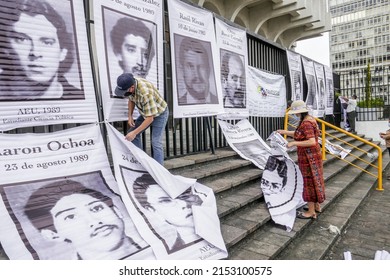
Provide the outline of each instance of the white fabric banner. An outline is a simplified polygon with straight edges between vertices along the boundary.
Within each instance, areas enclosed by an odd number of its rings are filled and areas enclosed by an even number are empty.
[[[307,88],[306,105],[308,106],[310,114],[316,117],[322,117],[322,115],[320,115],[320,111],[318,110],[319,106],[319,96],[316,77],[315,73],[314,64],[312,60],[309,60],[304,57],[301,57],[307,84]]]
[[[291,231],[295,222],[296,214],[296,209],[304,204],[302,197],[303,187],[303,178],[298,166],[291,159],[279,154],[277,152],[269,157],[263,172],[260,186],[262,190],[267,207],[275,223],[286,226],[287,231]]]
[[[83,1],[79,0],[72,0],[60,1],[48,0],[48,7],[38,4],[30,11],[29,7],[22,6],[15,1],[0,0],[0,12],[1,24],[0,39],[2,43],[2,50],[0,54],[0,132],[20,127],[36,126],[66,123],[89,123],[98,121],[95,91],[92,76],[90,57],[88,46]],[[28,8],[29,12],[22,12]],[[14,33],[18,34],[16,39]]]
[[[301,55],[292,51],[288,50],[286,50],[290,76],[291,92],[291,100],[295,101],[296,100],[303,100],[303,85],[302,68]]]
[[[318,97],[318,112],[319,116],[324,116],[326,107],[327,97],[325,83],[325,77],[324,66],[321,64],[313,61],[316,77]]]
[[[123,99],[115,97],[114,89],[115,90],[117,77],[123,73],[132,73],[136,77],[145,78],[156,86],[162,96],[164,96],[163,34],[162,18],[163,12],[163,0],[157,0],[152,1],[132,0],[111,1],[103,0],[94,0],[94,23],[98,58],[101,90],[103,103],[104,115],[106,121],[119,121],[128,119],[128,98]],[[138,117],[138,112],[136,109],[134,117]]]
[[[254,128],[247,119],[241,120],[235,124],[231,124],[223,120],[218,119],[218,122],[227,141],[231,148],[237,152],[242,158],[249,160],[262,170],[271,154],[271,148],[267,144],[260,136]]]
[[[287,104],[286,101],[286,92],[285,77],[281,75],[272,74],[250,66],[248,66],[248,100],[249,114],[250,116],[269,117],[284,117]]]
[[[216,40],[218,45],[221,65],[221,80],[223,101],[223,105],[225,112],[244,117],[250,116],[247,104],[246,80],[247,74],[246,76],[248,62],[247,53],[247,46],[246,31],[232,26],[225,22],[215,17]]]
[[[194,5],[187,4],[179,0],[168,0],[169,19],[172,60],[173,98],[173,112],[174,118],[183,118],[215,115],[223,111],[220,72],[220,63],[215,36],[213,17],[211,12]]]
[[[329,67],[325,65],[324,64],[325,78],[326,98],[326,107],[325,111],[326,115],[332,115],[334,111],[334,107],[333,109],[334,103],[334,89],[333,76],[332,69]]]
[[[40,259],[44,260],[59,259],[69,260],[74,259],[155,259],[152,249],[139,234],[122,201],[117,184],[111,171],[99,125],[93,124],[47,134],[0,134],[1,149],[0,164],[1,173],[0,184],[0,222],[2,226],[0,233],[0,241],[9,259]]]
[[[220,230],[220,224],[217,212],[215,197],[212,189],[196,182],[196,180],[170,174],[170,172],[141,150],[125,139],[115,128],[108,124],[108,131],[117,182],[121,190],[122,197],[139,231],[152,247],[158,259],[193,259],[204,260],[219,259],[227,257],[227,251]]]
[[[269,144],[272,150],[279,151],[280,154],[288,158],[290,158],[289,154],[288,156],[288,151],[292,150],[290,149],[292,148],[288,148],[288,141],[279,133],[275,131],[273,131],[268,137],[266,140]]]
[[[331,154],[336,155],[343,159],[352,151],[351,149],[347,149],[337,144],[332,143],[332,142],[327,139],[326,138],[326,142],[325,147],[327,151]],[[322,144],[322,139],[318,137],[318,141],[321,146]]]

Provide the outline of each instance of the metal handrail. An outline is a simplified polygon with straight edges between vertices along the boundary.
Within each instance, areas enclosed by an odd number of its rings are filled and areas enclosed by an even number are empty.
[[[377,175],[366,170],[349,161],[346,160],[336,155],[333,156],[344,161],[345,162],[378,179],[378,184],[376,189],[383,192],[382,168],[382,152],[381,148],[377,145],[370,142],[356,135],[349,132],[318,118],[315,118],[317,122],[321,124],[322,154],[322,159],[326,161],[326,134],[338,140],[338,138],[326,132],[326,127],[330,128],[347,135],[355,139],[364,143],[365,144],[377,149],[378,153],[378,165],[374,165],[371,163],[357,156],[353,155],[356,158],[372,166],[377,169]],[[288,123],[288,114],[289,109],[287,109],[285,114],[284,127],[287,131]],[[363,152],[368,154],[368,151],[363,150],[358,147],[339,139],[341,141]]]

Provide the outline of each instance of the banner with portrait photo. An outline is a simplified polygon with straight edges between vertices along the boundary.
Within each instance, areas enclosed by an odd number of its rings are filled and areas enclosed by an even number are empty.
[[[272,154],[268,159],[262,175],[260,187],[261,187],[267,207],[274,222],[278,224],[286,226],[286,231],[291,231],[295,222],[296,214],[296,209],[305,204],[302,199],[303,185],[303,178],[300,170],[297,164],[291,159],[281,154],[280,151],[272,149]]]
[[[296,100],[303,100],[303,83],[302,68],[301,55],[292,51],[288,50],[286,50],[287,57],[289,69],[290,78],[291,90],[291,100],[295,101]]]
[[[322,117],[321,112],[319,109],[319,94],[317,85],[317,81],[315,72],[314,63],[313,61],[305,58],[306,57],[301,57],[305,76],[307,84],[307,89],[306,104],[309,109],[310,114],[316,117]]]
[[[94,7],[94,22],[99,70],[100,84],[102,96],[104,113],[104,117],[106,121],[119,121],[128,119],[128,98],[123,99],[116,97],[114,92],[116,85],[117,77],[123,73],[131,73],[137,78],[144,78],[154,84],[162,96],[164,96],[163,29],[163,0],[157,0],[152,1],[132,0],[112,1],[100,0],[93,1]],[[137,109],[134,113],[138,114]]]
[[[212,12],[201,8],[193,4],[185,3],[179,0],[168,0],[169,19],[172,60],[173,102],[173,114],[174,118],[185,118],[216,115],[223,111],[221,86],[219,53],[216,42],[213,17]]]
[[[216,38],[219,49],[219,53],[221,65],[221,80],[223,103],[223,107],[226,113],[232,113],[236,115],[242,114],[245,117],[249,116],[249,112],[247,104],[246,76],[248,62],[247,53],[247,35],[245,29],[241,28],[235,27],[218,18],[215,17],[215,22]]]
[[[83,0],[68,0],[60,1],[48,0],[44,1],[34,0],[0,0],[0,39],[2,43],[0,53],[0,131],[5,131],[17,128],[23,127],[70,123],[90,123],[98,121],[97,109],[94,85],[93,81],[84,12]]]
[[[137,227],[142,236],[152,247],[157,259],[187,259],[208,260],[219,259],[227,257],[227,251],[221,234],[219,218],[218,219],[215,196],[212,189],[199,183],[194,179],[173,175],[156,161],[132,143],[124,139],[123,135],[109,124],[107,126],[114,166],[115,174],[125,204],[128,208]]]
[[[332,115],[333,113],[334,107],[333,109],[334,103],[334,89],[333,76],[332,69],[328,66],[324,65],[325,78],[326,98],[326,107],[325,111],[326,115]]]
[[[266,72],[251,66],[248,66],[248,100],[249,114],[250,116],[269,117],[284,117],[287,104],[286,101],[286,90],[285,77],[281,75],[273,74]]]
[[[321,64],[316,62],[313,62],[316,76],[316,79],[318,90],[317,89],[318,95],[318,112],[319,116],[324,116],[326,107],[327,97],[325,83],[326,83],[325,78],[324,65]]]
[[[261,169],[265,169],[264,168],[269,156],[271,155],[271,149],[268,145],[260,136],[254,128],[247,119],[243,119],[235,124],[231,124],[223,120],[218,119],[218,123],[230,147],[238,153],[241,157],[250,161],[254,164]]]
[[[326,140],[325,147],[328,152],[333,155],[339,156],[342,159],[349,155],[352,150],[350,149],[344,148],[340,145],[332,143],[332,142],[327,139]],[[318,137],[318,141],[321,146],[322,146],[322,139]]]
[[[52,133],[29,134],[0,134],[0,140],[2,144],[0,162],[1,177],[0,182],[0,220],[2,227],[0,234],[0,241],[9,259],[73,260],[82,259],[86,260],[111,259],[155,259],[152,249],[139,234],[121,198],[117,184],[111,171],[99,125],[93,124]]]

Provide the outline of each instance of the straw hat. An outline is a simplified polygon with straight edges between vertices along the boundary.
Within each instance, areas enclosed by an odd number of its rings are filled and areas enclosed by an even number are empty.
[[[288,112],[288,114],[296,114],[301,113],[308,112],[308,110],[306,104],[303,100],[296,100],[291,104],[291,108]]]

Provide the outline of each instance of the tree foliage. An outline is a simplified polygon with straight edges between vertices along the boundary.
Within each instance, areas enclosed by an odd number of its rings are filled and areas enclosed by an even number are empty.
[[[373,108],[384,107],[384,100],[381,98],[372,98],[372,88],[371,73],[370,64],[369,62],[366,69],[365,88],[365,99],[357,103],[358,107],[363,108]]]
[[[371,76],[370,63],[368,63],[366,71],[365,86],[365,100],[367,101],[371,100]]]

